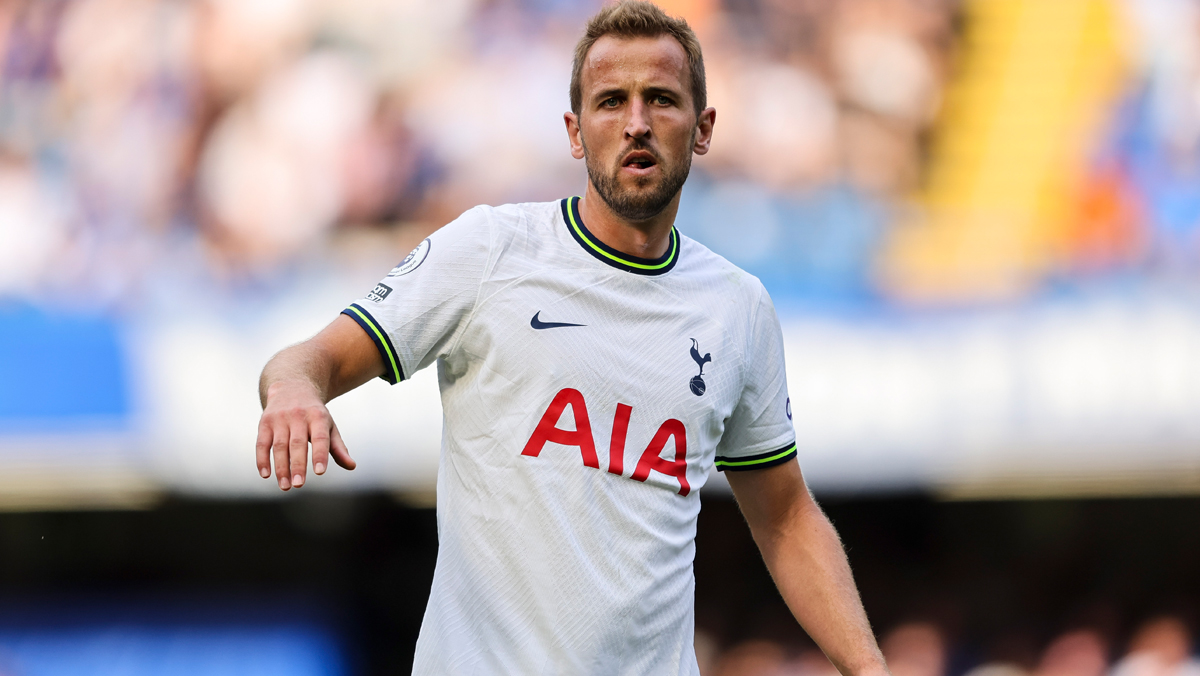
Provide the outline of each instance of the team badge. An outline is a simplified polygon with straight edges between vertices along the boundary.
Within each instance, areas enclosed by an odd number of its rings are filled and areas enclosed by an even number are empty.
[[[398,265],[388,273],[387,277],[398,277],[410,273],[422,264],[428,255],[431,247],[431,240],[427,238],[419,245]]]
[[[706,384],[702,378],[704,365],[711,361],[711,353],[706,353],[701,357],[698,347],[698,343],[695,338],[691,338],[693,345],[690,351],[691,356],[695,360],[699,367],[699,374],[693,377],[690,381],[690,389],[696,396],[700,396],[704,394],[706,390]]]

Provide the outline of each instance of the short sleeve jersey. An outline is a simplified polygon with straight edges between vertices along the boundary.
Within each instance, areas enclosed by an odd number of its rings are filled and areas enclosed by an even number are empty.
[[[436,362],[444,414],[437,494],[439,549],[434,579],[415,654],[414,674],[541,674],[653,675],[698,673],[694,649],[694,543],[700,488],[711,470],[758,470],[796,457],[780,327],[771,300],[757,279],[672,229],[668,251],[657,260],[635,258],[607,247],[590,233],[579,214],[577,197],[558,202],[473,208],[429,237],[366,296],[345,310],[377,344],[391,383]]]

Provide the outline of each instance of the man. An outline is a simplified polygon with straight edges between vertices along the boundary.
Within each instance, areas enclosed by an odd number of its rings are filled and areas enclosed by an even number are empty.
[[[270,477],[271,453],[281,489],[304,485],[309,442],[316,474],[324,473],[329,457],[348,470],[355,466],[324,403],[378,375],[393,383],[436,361],[445,417],[437,495],[440,546],[435,576],[414,660],[416,674],[697,674],[693,644],[694,540],[699,490],[712,467],[729,471],[730,483],[777,585],[796,617],[844,675],[883,676],[887,670],[871,633],[839,540],[805,487],[798,465],[785,379],[781,332],[771,303],[760,282],[676,231],[673,224],[692,155],[708,152],[716,114],[705,105],[703,61],[693,31],[647,2],[624,2],[598,12],[577,48],[566,125],[573,156],[586,161],[589,179],[584,196],[552,203],[473,208],[426,240],[366,296],[315,337],[278,354],[264,369],[261,386],[264,408],[257,449],[260,474]]]

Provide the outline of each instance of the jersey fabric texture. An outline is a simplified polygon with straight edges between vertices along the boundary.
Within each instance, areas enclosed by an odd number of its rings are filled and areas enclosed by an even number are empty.
[[[436,361],[444,413],[437,495],[439,546],[435,575],[414,658],[414,675],[695,675],[693,558],[700,489],[711,469],[759,469],[791,460],[796,453],[786,385],[781,330],[770,298],[758,280],[673,229],[667,254],[656,260],[634,258],[605,246],[589,232],[579,215],[577,197],[557,202],[474,208],[432,235],[368,295],[345,310],[377,344],[386,366],[385,379],[394,383]]]

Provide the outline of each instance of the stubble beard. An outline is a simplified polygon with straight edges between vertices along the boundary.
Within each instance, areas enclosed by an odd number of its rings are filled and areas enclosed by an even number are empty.
[[[691,155],[687,152],[683,161],[674,166],[668,166],[659,155],[639,141],[624,150],[616,160],[618,164],[607,172],[599,165],[599,161],[589,152],[581,136],[585,157],[585,163],[589,179],[597,193],[613,212],[624,220],[635,222],[646,221],[660,214],[676,196],[686,181],[690,171]],[[622,187],[618,178],[621,170],[620,159],[633,150],[645,150],[654,154],[661,174],[656,184],[649,190],[643,191]],[[651,177],[637,177],[634,184],[640,189],[655,180]]]

